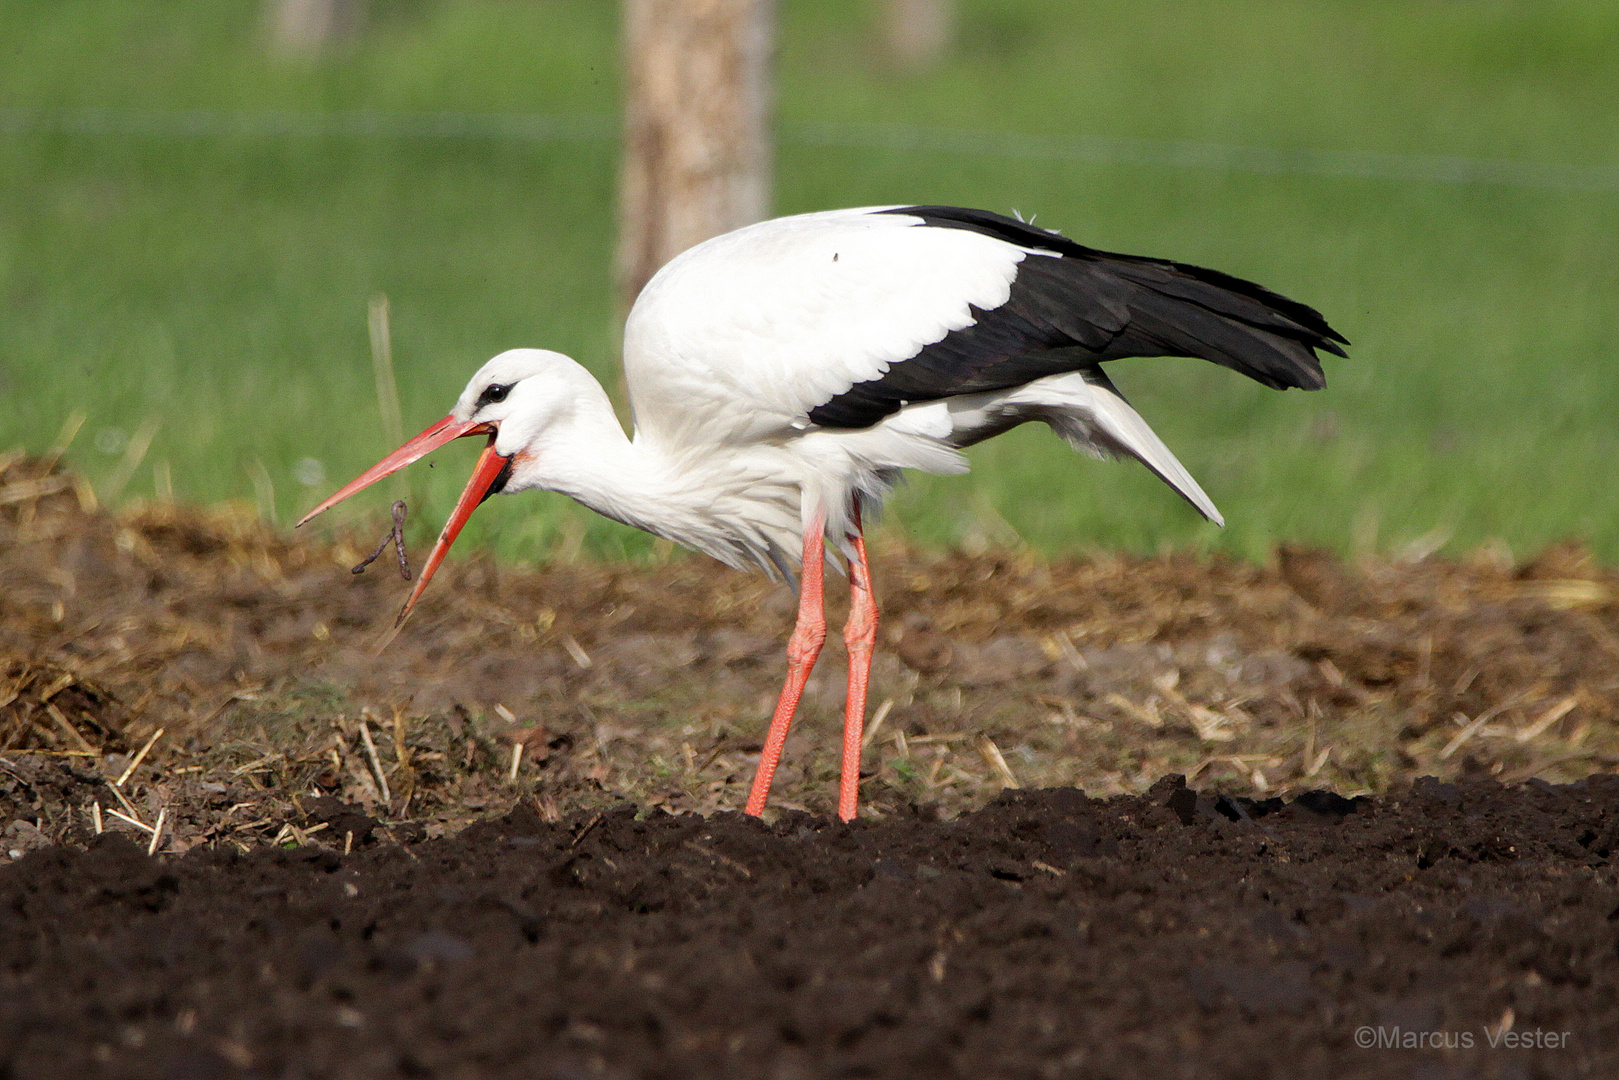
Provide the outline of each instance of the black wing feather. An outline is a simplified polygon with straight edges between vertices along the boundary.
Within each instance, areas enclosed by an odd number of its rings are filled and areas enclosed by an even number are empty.
[[[1314,309],[1245,280],[1198,266],[1095,250],[1033,225],[986,211],[922,205],[881,212],[920,217],[926,227],[961,228],[1055,256],[1031,255],[1020,263],[1008,302],[990,311],[972,308],[974,322],[889,368],[883,376],[856,385],[810,412],[811,421],[828,427],[865,428],[911,402],[1014,387],[1048,375],[1089,368],[1126,356],[1197,356],[1242,373],[1272,388],[1318,389],[1326,384],[1315,349],[1341,356],[1347,342]]]

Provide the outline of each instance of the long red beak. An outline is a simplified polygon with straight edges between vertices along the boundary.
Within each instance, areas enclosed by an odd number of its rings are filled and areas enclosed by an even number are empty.
[[[491,432],[489,440],[478,461],[473,474],[429,555],[417,582],[396,620],[395,627],[401,625],[423,593],[451,546],[474,511],[503,477],[512,460],[495,452],[495,433]]]
[[[299,520],[294,527],[299,527],[333,506],[365,488],[411,464],[435,450],[456,439],[493,429],[485,423],[455,420],[453,416],[446,416],[406,443],[338,491]]]
[[[431,552],[420,576],[396,621],[396,626],[402,623],[416,603],[474,510],[490,494],[507,470],[511,459],[495,452],[495,428],[486,422],[457,420],[452,416],[447,416],[416,436],[328,498],[298,522],[298,527],[336,504],[458,438],[488,433],[489,440],[465,489]]]

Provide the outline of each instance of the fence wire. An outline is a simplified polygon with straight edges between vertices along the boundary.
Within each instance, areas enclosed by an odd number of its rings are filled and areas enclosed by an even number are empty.
[[[888,125],[818,122],[780,125],[776,138],[785,146],[929,154],[1221,172],[1506,187],[1592,193],[1619,192],[1619,166],[1540,162],[1447,155],[1422,155],[1302,148],[1289,149],[1221,143],[1090,136],[1054,138],[1008,133]],[[480,139],[540,143],[606,143],[618,138],[619,125],[611,116],[354,111],[331,112],[107,109],[24,110],[0,108],[0,135],[58,134],[163,138],[317,138]]]

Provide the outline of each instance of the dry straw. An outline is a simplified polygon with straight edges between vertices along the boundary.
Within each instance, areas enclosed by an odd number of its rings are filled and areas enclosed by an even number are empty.
[[[390,303],[386,294],[378,293],[370,299],[368,314],[368,324],[378,404],[385,435],[390,445],[397,445],[403,442],[403,425],[391,350],[391,318]]]
[[[362,718],[359,723],[359,729],[365,753],[378,787],[383,806],[391,806],[392,799],[385,773],[374,743],[366,720]]]

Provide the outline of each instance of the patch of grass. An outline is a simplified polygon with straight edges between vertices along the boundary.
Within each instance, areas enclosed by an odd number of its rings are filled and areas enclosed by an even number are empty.
[[[1139,468],[1081,461],[1043,431],[1019,432],[975,450],[973,479],[918,478],[899,498],[889,524],[925,544],[1017,537],[1043,551],[1191,546],[1261,557],[1281,538],[1390,549],[1419,541],[1466,549],[1496,537],[1522,552],[1567,535],[1584,536],[1606,560],[1619,559],[1619,519],[1603,496],[1618,443],[1619,388],[1607,362],[1619,328],[1619,194],[1614,191],[1169,165],[814,143],[804,125],[873,123],[1062,140],[1106,137],[1365,154],[1448,155],[1592,168],[1619,160],[1619,11],[1573,0],[1463,5],[1210,0],[1176,3],[965,0],[958,49],[933,71],[892,72],[873,43],[871,4],[852,0],[783,4],[777,209],[786,212],[877,202],[940,201],[1022,211],[1095,246],[1169,256],[1247,275],[1320,307],[1355,343],[1352,361],[1330,363],[1326,393],[1277,395],[1207,365],[1165,360],[1117,364],[1120,385],[1210,491],[1232,525],[1215,531]],[[554,346],[613,379],[617,338],[609,282],[617,72],[614,6],[594,0],[465,0],[379,6],[364,37],[318,61],[283,63],[266,54],[257,2],[66,0],[0,5],[0,108],[19,110],[0,142],[0,441],[42,451],[73,412],[89,416],[71,456],[105,494],[254,499],[284,523],[386,450],[373,390],[364,314],[374,292],[391,297],[395,358],[407,427],[441,416],[477,363],[513,344]],[[604,135],[561,138],[141,133],[133,110],[245,113],[528,113],[602,117]],[[553,497],[494,501],[474,518],[464,545],[497,544],[505,555],[652,558],[652,542]],[[434,533],[463,481],[470,452],[447,451],[406,481],[418,541]],[[115,109],[100,132],[53,128],[50,109]],[[149,421],[162,424],[122,492],[111,492],[134,434]]]

